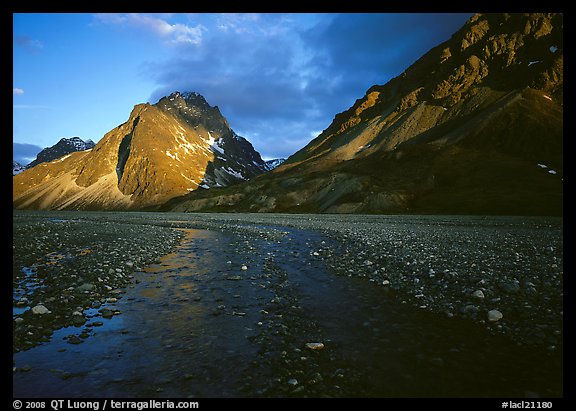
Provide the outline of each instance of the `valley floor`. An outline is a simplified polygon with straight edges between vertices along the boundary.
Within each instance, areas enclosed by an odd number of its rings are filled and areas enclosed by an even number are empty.
[[[563,221],[559,218],[456,216],[382,216],[49,212],[14,211],[13,309],[14,353],[13,393],[15,397],[554,397],[562,396],[563,330]]]

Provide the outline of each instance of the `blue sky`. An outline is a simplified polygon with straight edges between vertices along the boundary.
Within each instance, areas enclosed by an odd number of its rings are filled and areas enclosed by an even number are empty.
[[[201,93],[211,105],[217,105],[235,131],[249,140],[264,158],[288,157],[329,126],[335,114],[347,109],[373,84],[383,84],[403,71],[429,49],[446,40],[465,23],[471,14],[448,13],[444,14],[303,14],[233,14],[229,13],[163,14],[124,13],[120,14],[13,14],[13,129],[14,159],[26,163],[32,160],[40,149],[55,144],[60,138],[76,136],[98,142],[105,133],[127,120],[134,105],[145,102],[155,103],[163,96],[175,91],[195,91]]]

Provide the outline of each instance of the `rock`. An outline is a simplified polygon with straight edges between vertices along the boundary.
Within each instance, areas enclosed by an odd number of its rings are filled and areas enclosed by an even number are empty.
[[[320,350],[324,348],[324,344],[320,342],[310,342],[312,343],[307,343],[305,344],[306,348],[313,350]]]
[[[488,312],[488,321],[492,322],[496,322],[503,318],[503,314],[498,310],[494,309]]]
[[[225,278],[228,280],[233,281],[237,281],[242,279],[242,277],[237,275],[235,276],[229,276]]]
[[[68,343],[78,345],[76,344],[80,344],[83,342],[80,338],[75,335],[71,335],[67,337]]]
[[[484,299],[485,297],[485,296],[482,290],[477,290],[472,293],[472,297],[479,299]]]
[[[42,315],[46,314],[51,313],[45,306],[41,305],[38,305],[32,308],[32,313],[36,315]]]
[[[86,283],[76,288],[76,291],[80,292],[93,291],[95,288],[94,284]]]
[[[390,281],[388,280],[383,280],[382,283],[383,286],[387,286],[390,285]]]
[[[434,357],[429,360],[429,362],[433,365],[434,365],[438,367],[443,367],[444,365],[444,361],[442,358],[438,357]]]
[[[103,308],[105,309],[100,310],[102,317],[105,318],[109,319],[113,317],[114,315],[114,311],[108,308]]]
[[[132,268],[134,267],[134,263],[131,261],[127,261],[125,264],[127,267]]]
[[[294,386],[298,385],[298,383],[297,379],[293,378],[288,380],[288,384]]]
[[[19,317],[18,317],[14,319],[14,322],[17,324],[21,323],[25,320],[23,318]]]
[[[461,312],[464,314],[475,314],[479,312],[479,307],[476,306],[472,304],[471,304],[464,306],[461,310]]]
[[[314,374],[309,382],[312,384],[315,384],[323,381],[323,378],[321,374],[317,372],[317,373]]]
[[[246,265],[242,265],[241,270],[244,271],[248,270],[248,267]]]
[[[502,290],[508,293],[515,294],[519,292],[520,292],[520,285],[518,281],[512,281],[514,282],[504,283],[499,286]]]
[[[103,322],[101,321],[95,321],[93,322],[89,325],[96,327],[103,326]]]

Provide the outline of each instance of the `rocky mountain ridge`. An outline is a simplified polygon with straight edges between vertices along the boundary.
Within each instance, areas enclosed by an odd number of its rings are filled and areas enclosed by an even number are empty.
[[[45,148],[37,155],[36,159],[27,165],[26,168],[30,168],[42,163],[50,162],[70,153],[92,149],[96,145],[93,141],[89,139],[85,141],[78,137],[74,137],[70,138],[62,138],[53,146]]]
[[[563,189],[563,15],[549,13],[505,14],[476,14],[447,41],[432,49],[398,76],[384,85],[374,85],[346,111],[336,115],[332,123],[315,139],[270,173],[233,188],[209,193],[195,193],[166,205],[164,209],[183,211],[323,212],[330,213],[416,213],[487,214],[562,214]]]
[[[159,205],[175,196],[180,196],[198,189],[224,186],[242,181],[266,171],[265,163],[247,140],[235,134],[217,107],[210,106],[202,96],[196,93],[183,93],[175,92],[154,104],[139,104],[135,106],[128,120],[106,134],[91,151],[75,152],[48,163],[40,164],[14,177],[13,183],[13,203],[16,208],[61,209],[140,209]]]

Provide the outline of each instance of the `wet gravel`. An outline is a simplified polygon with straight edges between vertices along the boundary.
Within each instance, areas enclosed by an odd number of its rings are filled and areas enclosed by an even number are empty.
[[[39,344],[47,350],[57,334],[64,344],[51,347],[66,356],[74,353],[69,347],[84,347],[139,332],[110,326],[123,318],[145,334],[164,335],[164,355],[186,345],[181,329],[146,329],[177,321],[169,315],[196,317],[202,311],[204,327],[197,334],[211,336],[206,346],[230,340],[232,346],[220,343],[227,356],[176,351],[198,362],[195,373],[182,369],[181,360],[161,361],[162,381],[131,382],[128,377],[116,376],[112,395],[129,388],[134,396],[181,396],[191,388],[197,396],[377,396],[526,395],[561,396],[563,235],[561,219],[546,218],[417,216],[346,216],[59,212],[18,212],[14,213],[13,313],[14,353],[23,353]],[[189,283],[177,283],[179,273],[186,272],[186,259],[204,261],[212,246],[180,243],[190,228],[225,234],[214,239],[218,245],[213,267],[201,267],[208,274],[180,280],[194,283],[195,295]],[[538,363],[547,365],[540,373],[544,384],[529,381],[512,388],[501,381],[517,379],[518,370],[529,369]],[[166,317],[140,322],[141,300],[136,291],[157,298],[154,310],[166,310]],[[30,387],[36,364],[14,361],[15,385]],[[522,364],[507,365],[509,376],[496,366],[480,372],[476,362],[502,364],[516,350]],[[71,388],[71,382],[87,378],[84,370],[59,371],[58,376]],[[222,378],[222,368],[232,363],[240,351],[237,375]],[[487,387],[478,388],[470,369],[486,374]],[[229,388],[212,391],[198,381],[218,381]],[[433,384],[446,376],[440,372],[451,373],[452,382],[437,387]],[[74,392],[64,390],[59,394],[87,396],[86,387]],[[432,324],[457,336],[445,336],[425,324]],[[165,255],[176,249],[179,261]],[[469,350],[482,350],[478,357],[466,354]],[[153,391],[135,391],[139,383]],[[413,341],[415,332],[428,345]],[[187,295],[173,295],[173,287]],[[317,278],[310,277],[315,273],[327,272]],[[103,381],[86,382],[91,387]],[[388,358],[392,352],[398,364]],[[40,373],[36,381],[48,378]]]
[[[335,240],[335,245],[326,248],[321,245],[311,253],[325,260],[334,272],[343,276],[364,278],[377,286],[390,288],[404,303],[451,318],[456,317],[468,319],[485,327],[491,332],[509,335],[521,344],[544,346],[551,351],[559,349],[562,343],[563,297],[563,231],[562,218],[458,216],[341,216],[279,215],[268,216],[254,215],[216,215],[206,214],[199,225],[225,230],[236,229],[247,225],[277,225],[321,232]],[[490,311],[498,311],[503,315],[498,321],[490,321]]]
[[[123,288],[133,280],[133,272],[157,260],[176,246],[182,237],[182,233],[172,229],[155,225],[142,224],[98,214],[78,218],[78,214],[17,212],[13,218],[13,352],[30,348],[48,340],[54,330],[72,325],[78,326],[86,323],[87,317],[83,314],[84,310],[95,308],[103,311],[110,302],[122,297]]]

